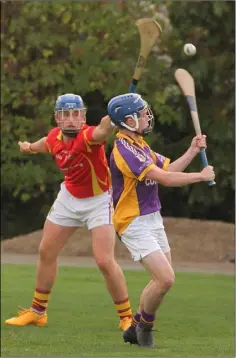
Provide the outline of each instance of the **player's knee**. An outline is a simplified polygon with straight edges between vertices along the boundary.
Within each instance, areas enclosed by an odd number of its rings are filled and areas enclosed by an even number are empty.
[[[45,263],[50,263],[54,261],[56,259],[55,256],[51,250],[49,250],[42,242],[39,247],[39,254],[40,260],[44,262]]]
[[[171,272],[169,273],[162,278],[161,282],[162,290],[165,292],[167,292],[173,285],[175,281],[175,276],[174,272]]]
[[[169,290],[173,285],[175,280],[175,276],[174,271],[164,272],[160,277],[160,275],[156,277],[154,275],[154,282],[155,282],[157,286],[156,286],[159,293],[161,291],[162,294],[164,294],[169,291]]]
[[[113,259],[109,257],[98,257],[100,258],[95,258],[97,265],[101,272],[109,274],[110,270],[111,271],[113,263]]]

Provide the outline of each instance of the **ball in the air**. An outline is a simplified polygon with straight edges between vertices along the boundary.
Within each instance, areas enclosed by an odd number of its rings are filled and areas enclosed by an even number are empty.
[[[194,56],[196,53],[196,48],[193,44],[187,43],[189,44],[185,44],[184,47],[184,53],[189,56]]]

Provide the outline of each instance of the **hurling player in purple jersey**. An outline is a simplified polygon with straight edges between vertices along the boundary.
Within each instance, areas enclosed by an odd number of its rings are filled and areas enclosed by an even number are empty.
[[[133,318],[131,327],[125,331],[123,336],[125,342],[135,343],[147,347],[154,347],[152,330],[155,320],[155,314],[165,295],[174,283],[174,273],[171,263],[171,255],[167,237],[164,229],[162,217],[160,213],[161,206],[158,194],[158,185],[178,187],[203,181],[213,180],[215,176],[213,166],[208,166],[200,172],[188,173],[183,173],[184,170],[199,152],[201,147],[206,148],[206,139],[204,135],[194,137],[188,150],[178,159],[170,163],[170,159],[153,151],[142,138],[152,131],[154,123],[153,115],[148,105],[139,94],[129,93],[112,98],[108,104],[108,113],[112,121],[119,128],[110,159],[110,166],[112,178],[114,213],[113,221],[116,232],[121,240],[129,250],[134,261],[139,261],[150,274],[150,281],[141,294],[139,306],[137,312]]]

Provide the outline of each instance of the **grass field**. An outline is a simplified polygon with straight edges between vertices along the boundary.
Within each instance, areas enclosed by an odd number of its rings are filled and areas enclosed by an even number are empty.
[[[33,326],[21,327],[4,326],[3,321],[16,313],[18,304],[26,308],[30,305],[33,293],[35,269],[34,265],[13,265],[3,264],[2,269],[2,333],[1,356],[75,356],[150,356],[154,357],[161,356],[180,356],[184,357],[209,356],[217,357],[222,356],[234,357],[234,280],[232,276],[180,273],[176,275],[176,283],[160,310],[156,326],[155,341],[157,348],[153,349],[145,349],[123,343],[121,333],[117,328],[118,321],[114,307],[108,294],[105,289],[102,277],[97,269],[88,269],[61,267],[58,279],[52,293],[48,312],[49,316],[49,322],[47,327],[37,327]],[[148,275],[142,271],[125,271],[131,299],[134,311],[137,305],[140,291],[148,281]]]

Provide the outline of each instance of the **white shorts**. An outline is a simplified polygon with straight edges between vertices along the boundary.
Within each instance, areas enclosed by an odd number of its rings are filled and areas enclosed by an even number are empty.
[[[121,240],[129,250],[134,261],[139,261],[146,256],[155,251],[160,250],[164,253],[170,252],[170,249],[167,237],[164,229],[163,220],[160,212],[155,212],[153,213],[136,217],[126,229],[121,236]]]
[[[66,188],[64,183],[62,183],[61,188],[55,201],[51,209],[48,214],[47,219],[52,222],[59,225],[73,227],[81,227],[87,225],[89,230],[95,227],[101,226],[107,224],[112,224],[113,207],[111,193],[108,191],[103,193],[103,194],[92,197],[80,199],[73,196],[69,192]]]

